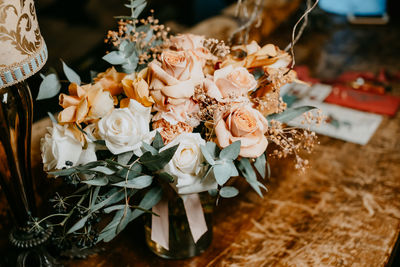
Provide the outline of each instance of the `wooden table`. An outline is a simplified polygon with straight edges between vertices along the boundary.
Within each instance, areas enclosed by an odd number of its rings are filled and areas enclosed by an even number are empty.
[[[268,192],[262,200],[249,188],[242,183],[240,197],[229,200],[224,200],[216,209],[214,217],[214,241],[206,253],[192,259],[181,261],[164,260],[155,256],[146,248],[141,220],[134,222],[118,237],[110,243],[104,245],[104,251],[85,260],[64,261],[65,266],[385,266],[390,260],[400,233],[400,114],[392,118],[385,117],[378,130],[367,145],[362,146],[341,141],[322,136],[313,154],[307,156],[311,167],[304,173],[295,171],[290,160],[281,161],[271,160],[272,176],[267,182]],[[337,66],[326,68],[326,59],[332,56],[326,48],[336,44],[335,34],[349,28],[340,24],[338,29],[328,28],[327,32],[319,32],[317,22],[304,37],[305,41],[298,45],[298,56],[303,63],[307,63],[316,74],[323,76],[324,67],[331,72],[345,69],[376,70],[383,66],[398,70],[400,65],[387,64],[395,59],[381,56],[384,51],[370,52],[371,47],[380,45],[381,40],[372,38],[368,47],[360,43],[360,35],[355,34],[351,40],[344,38],[347,47],[338,48],[342,53]],[[45,191],[40,200],[46,199],[51,181],[44,180],[40,168],[39,138],[45,133],[45,126],[50,124],[47,119],[34,124],[33,161],[38,191]],[[386,49],[391,49],[393,57],[400,61],[396,41],[400,34],[395,31],[396,25],[386,28],[360,29],[368,35],[374,30],[385,36]],[[283,45],[287,39],[279,37],[288,35],[288,27],[284,25],[280,32],[267,38]],[[0,218],[6,218],[4,202],[0,207]],[[5,247],[5,236],[1,235],[0,249]],[[400,95],[400,88],[396,85],[393,89],[394,94]],[[360,28],[351,28],[350,30],[359,34]],[[327,18],[323,17],[315,20],[321,22]],[[0,233],[5,233],[5,229],[0,229]]]

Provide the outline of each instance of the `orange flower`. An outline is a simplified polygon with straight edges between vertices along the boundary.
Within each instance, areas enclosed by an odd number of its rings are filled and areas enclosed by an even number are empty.
[[[113,97],[114,96],[121,94],[123,89],[121,82],[126,75],[125,73],[120,73],[116,71],[114,67],[112,67],[103,72],[104,73],[99,73],[95,79],[94,77],[94,82],[97,84],[101,85],[103,89],[109,91]]]
[[[149,86],[145,79],[146,79],[147,75],[147,67],[137,74],[136,79],[134,74],[132,74],[125,76],[121,83],[122,83],[124,93],[129,98],[121,100],[121,107],[129,105],[129,99],[134,99],[143,105],[147,107],[152,106],[154,102],[153,98],[149,94]]]
[[[109,91],[104,91],[99,84],[91,84],[80,86],[72,82],[69,86],[69,95],[64,94],[60,94],[59,99],[59,104],[65,109],[59,113],[58,120],[60,124],[71,123],[75,122],[80,123],[98,119],[106,115],[114,108],[113,99]]]

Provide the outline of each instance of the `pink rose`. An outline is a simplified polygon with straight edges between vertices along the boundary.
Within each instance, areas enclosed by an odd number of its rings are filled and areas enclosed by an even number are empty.
[[[254,109],[249,105],[243,106],[238,104],[230,109],[229,111],[222,114],[216,119],[215,130],[218,145],[223,148],[226,147],[232,143],[239,140],[241,141],[240,156],[244,157],[255,158],[259,157],[266,150],[268,143],[267,139],[264,134],[265,134],[268,128],[268,122],[264,116],[259,111]]]
[[[229,98],[233,99],[242,97],[247,95],[247,93],[257,87],[257,82],[252,74],[250,74],[246,68],[241,67],[233,68],[232,66],[228,66],[221,69],[216,70],[213,77],[208,77],[204,82],[205,90],[208,96],[214,98],[219,101]]]

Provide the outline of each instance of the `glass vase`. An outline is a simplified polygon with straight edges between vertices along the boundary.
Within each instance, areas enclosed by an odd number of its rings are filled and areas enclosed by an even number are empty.
[[[198,255],[205,251],[210,245],[212,241],[213,232],[212,225],[212,218],[213,208],[215,204],[215,199],[208,194],[208,192],[199,193],[200,198],[208,230],[200,238],[196,243],[194,242],[186,214],[183,202],[179,195],[174,192],[167,195],[168,205],[169,229],[169,251],[162,246],[151,239],[152,225],[151,215],[147,215],[145,218],[145,234],[146,242],[151,251],[162,258],[171,259],[184,259],[193,257]]]

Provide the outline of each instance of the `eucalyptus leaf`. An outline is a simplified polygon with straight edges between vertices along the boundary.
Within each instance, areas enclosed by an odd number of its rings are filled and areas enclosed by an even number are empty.
[[[122,68],[123,72],[128,74],[131,73],[135,72],[137,65],[138,64],[133,64],[130,62],[126,62],[128,63],[122,64]]]
[[[147,4],[146,2],[145,2],[141,4],[135,8],[131,16],[135,18],[138,18],[142,11],[143,11]]]
[[[89,170],[101,173],[108,175],[111,175],[115,173],[116,172],[107,167],[103,166],[99,166],[92,168]]]
[[[254,165],[256,169],[262,178],[265,178],[266,172],[266,158],[264,153],[256,159]]]
[[[221,164],[217,164],[213,166],[213,172],[216,180],[218,184],[222,186],[223,185],[228,181],[231,176],[231,171],[229,167],[230,165],[227,163],[225,162]]]
[[[147,152],[143,154],[140,158],[140,162],[148,169],[151,171],[157,171],[161,169],[170,161],[177,149],[179,145],[176,145],[163,151],[156,155],[152,155],[151,152]]]
[[[240,141],[236,141],[231,144],[223,149],[220,153],[219,155],[220,159],[235,160],[238,156],[240,152],[241,141],[239,140]]]
[[[260,197],[263,197],[260,187],[260,183],[257,181],[257,177],[256,174],[249,161],[247,158],[242,158],[238,163],[238,167],[245,178],[246,180],[250,185],[257,193]]]
[[[124,209],[126,205],[124,204],[117,204],[119,205],[114,205],[103,209],[104,212],[108,214],[108,213],[118,210]]]
[[[75,84],[80,85],[81,83],[81,79],[79,75],[72,69],[68,66],[66,64],[63,60],[62,62],[63,68],[64,73],[69,81],[72,83],[77,83]]]
[[[61,84],[56,74],[52,73],[44,77],[41,83],[39,88],[39,92],[37,97],[36,100],[41,100],[51,98],[59,94],[61,88]]]
[[[267,177],[270,178],[271,176],[271,171],[269,162],[267,160],[266,164],[267,168]]]
[[[116,174],[117,175],[122,178],[125,179],[131,179],[138,176],[142,171],[142,166],[140,165],[142,164],[136,163],[129,168],[131,169],[124,168],[118,171]]]
[[[102,177],[97,177],[90,180],[82,180],[81,182],[89,185],[98,186],[104,186],[108,184],[108,180],[106,176],[105,178],[104,176]]]
[[[90,207],[91,209],[94,206],[97,200],[99,192],[101,188],[100,186],[96,186],[93,193],[91,200]]]
[[[90,216],[90,215],[91,214],[87,215],[82,218],[77,222],[68,230],[67,234],[73,233],[74,232],[84,227],[85,224]]]
[[[122,64],[126,62],[126,60],[123,53],[119,51],[113,51],[103,56],[103,60],[104,60],[113,65],[118,65]]]
[[[126,7],[131,8],[135,8],[142,4],[146,2],[146,0],[134,0],[133,2],[132,0],[130,4],[125,4]]]
[[[112,185],[115,186],[128,188],[137,189],[142,189],[147,187],[152,184],[153,177],[148,175],[145,175],[141,176],[114,184]]]
[[[123,209],[119,209],[115,214],[111,222],[105,227],[104,227],[99,235],[98,240],[97,242],[104,241],[104,242],[108,242],[112,240],[116,235],[116,229],[124,213],[124,211]]]
[[[156,133],[156,134],[154,139],[152,145],[157,151],[160,150],[163,146],[164,148],[164,143],[161,135],[157,130]]]
[[[270,120],[274,120],[278,121],[282,123],[287,123],[306,112],[310,111],[311,110],[316,109],[316,107],[310,106],[300,106],[302,107],[288,108],[284,111],[282,113],[274,114],[267,116],[267,120],[270,121]]]
[[[235,187],[229,186],[225,186],[220,189],[219,194],[222,197],[227,198],[231,198],[237,196],[239,192]]]
[[[126,152],[118,155],[117,160],[118,163],[123,165],[127,165],[131,159],[134,154],[134,152],[132,151],[128,151],[130,152]]]
[[[143,40],[144,43],[146,43],[150,42],[151,39],[154,35],[153,29],[149,29],[146,34],[146,36]]]
[[[217,144],[211,141],[209,141],[206,143],[206,147],[208,151],[213,158],[214,159],[216,158],[219,153],[219,149],[217,145],[215,145]]]
[[[211,172],[212,170],[213,172],[213,166],[212,165],[208,165],[208,169],[207,170],[203,176],[201,180],[202,181],[208,177]]]
[[[124,212],[118,225],[116,229],[116,234],[118,234],[126,227],[129,222],[129,218],[130,218],[132,212],[128,205],[126,205],[124,209]]]
[[[122,47],[121,45],[120,48],[122,51],[125,58],[127,58],[131,56],[135,51],[136,47],[135,43],[131,42],[128,42],[127,44]],[[135,55],[137,58],[136,52]]]
[[[140,207],[145,210],[149,210],[161,200],[162,196],[162,188],[158,186],[152,188],[145,194],[144,198],[140,201],[139,206]],[[143,210],[135,209],[132,213],[130,218],[130,222],[131,221],[135,219],[144,213],[144,211]]]
[[[208,148],[204,145],[200,145],[201,151],[203,155],[206,160],[210,165],[214,165],[215,163],[215,159],[214,161],[213,157],[207,149]]]
[[[56,119],[52,113],[48,112],[47,113],[50,119],[53,123],[58,123],[57,119]]]
[[[67,176],[75,173],[78,171],[74,168],[73,167],[69,168],[55,171],[48,172],[49,175],[60,176]]]
[[[142,152],[149,152],[153,155],[157,155],[158,154],[158,150],[154,148],[154,147],[144,142],[142,142],[142,150],[145,150]]]
[[[115,192],[99,203],[95,204],[91,210],[91,212],[94,212],[108,205],[111,205],[121,200],[125,197],[125,192],[121,190],[122,191],[119,191]]]

